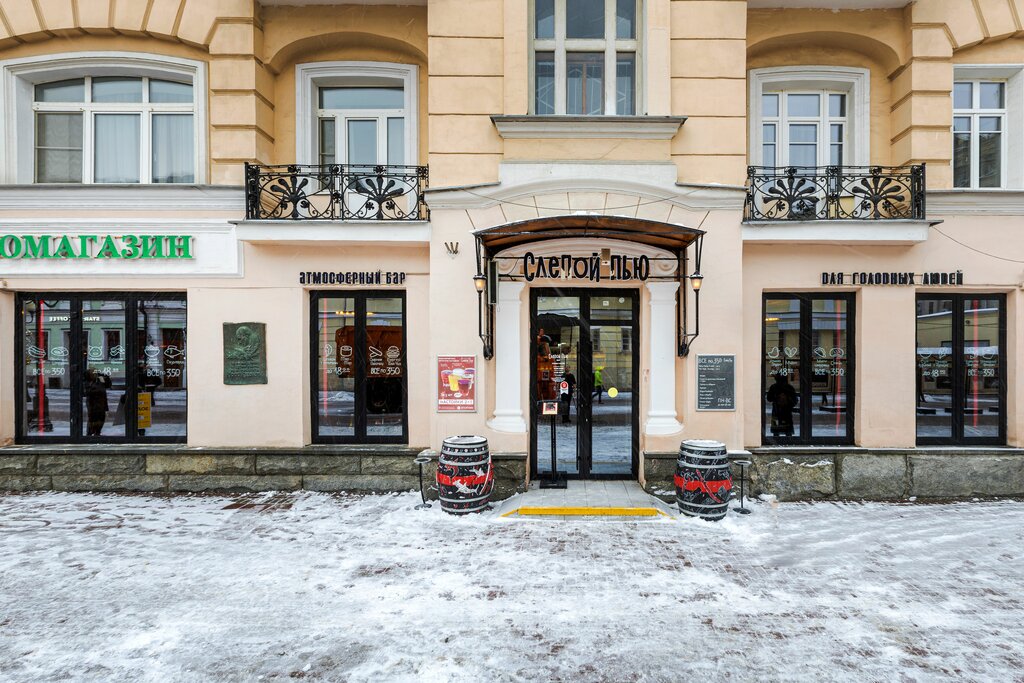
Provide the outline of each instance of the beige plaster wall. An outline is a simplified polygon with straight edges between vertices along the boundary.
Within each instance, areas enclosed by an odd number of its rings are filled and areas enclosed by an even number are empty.
[[[759,362],[762,352],[762,295],[766,292],[854,292],[856,296],[856,359],[855,440],[858,445],[868,447],[913,447],[916,442],[915,316],[917,293],[1007,293],[1008,323],[1008,444],[1020,445],[1024,424],[1017,392],[1024,377],[1016,354],[1011,352],[1022,342],[1020,321],[1022,300],[1020,289],[1024,271],[1019,263],[1001,261],[963,248],[937,231],[993,254],[992,244],[1018,244],[1019,220],[1013,217],[949,217],[933,231],[928,241],[911,246],[749,244],[744,247],[743,355],[749,362],[743,378],[746,410],[743,431],[747,446],[761,445],[761,414],[755,407],[764,407]],[[913,272],[950,271],[963,269],[965,286],[956,288],[872,286],[821,288],[820,279],[822,271]],[[1024,260],[1024,249],[1007,250],[1004,257]]]

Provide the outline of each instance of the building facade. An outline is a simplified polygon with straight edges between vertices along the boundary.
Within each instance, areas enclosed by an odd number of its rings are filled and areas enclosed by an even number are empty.
[[[653,491],[668,490],[681,439],[716,439],[753,462],[754,489],[787,497],[942,497],[1024,494],[1024,409],[1020,407],[1024,240],[1024,7],[1019,0],[844,0],[825,3],[760,0],[428,0],[400,3],[261,0],[0,0],[0,438],[0,489],[246,489],[395,490],[416,486],[414,458],[457,433],[487,436],[503,495],[555,469],[575,477],[637,479]]]

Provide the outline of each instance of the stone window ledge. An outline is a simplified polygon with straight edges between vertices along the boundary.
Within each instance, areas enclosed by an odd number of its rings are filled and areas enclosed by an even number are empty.
[[[683,116],[582,116],[493,115],[491,119],[501,136],[506,139],[583,139],[606,138],[656,139],[668,140],[675,136],[687,117]]]

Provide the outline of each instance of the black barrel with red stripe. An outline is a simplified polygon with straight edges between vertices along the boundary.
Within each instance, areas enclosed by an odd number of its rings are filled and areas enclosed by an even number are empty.
[[[444,438],[439,458],[436,477],[441,508],[448,513],[458,515],[482,511],[487,508],[494,481],[493,467],[486,438],[479,436],[464,435]]]
[[[681,444],[675,478],[676,496],[678,507],[683,514],[711,521],[719,521],[726,516],[732,485],[732,477],[725,444],[716,441],[704,440],[687,440]]]

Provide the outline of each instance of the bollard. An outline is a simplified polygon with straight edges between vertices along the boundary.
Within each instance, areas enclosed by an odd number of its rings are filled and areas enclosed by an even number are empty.
[[[746,468],[752,464],[752,462],[748,460],[737,460],[733,462],[741,467],[740,481],[740,508],[734,508],[735,513],[744,515],[749,514],[753,511],[744,507],[745,498],[745,492]]]
[[[432,508],[431,504],[426,501],[423,485],[423,466],[431,461],[430,457],[422,456],[416,458],[413,462],[419,466],[419,483],[422,503],[414,507],[417,510]]]

